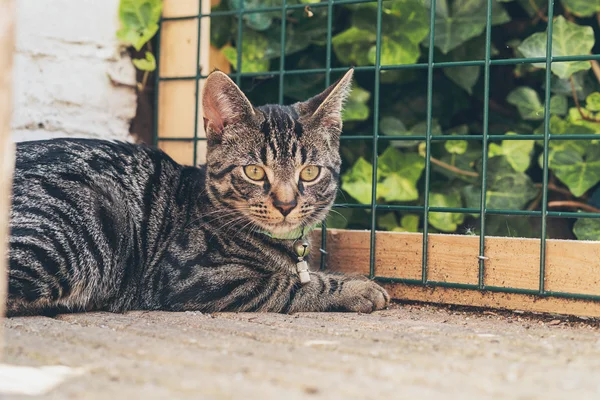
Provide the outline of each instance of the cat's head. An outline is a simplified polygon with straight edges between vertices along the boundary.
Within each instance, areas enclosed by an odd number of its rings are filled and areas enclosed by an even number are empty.
[[[311,226],[324,219],[336,196],[341,162],[339,151],[339,141],[342,125],[342,107],[351,89],[353,69],[337,82],[311,99],[288,106],[269,105],[255,108],[231,79],[224,73],[217,71],[210,74],[204,85],[202,100],[205,130],[208,138],[207,169],[207,190],[214,203],[229,211],[240,220],[239,226],[252,226],[277,234],[285,234],[298,228]]]

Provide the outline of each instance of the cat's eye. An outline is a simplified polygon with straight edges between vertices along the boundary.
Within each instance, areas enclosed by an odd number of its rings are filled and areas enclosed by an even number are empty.
[[[257,165],[249,165],[244,167],[244,171],[247,177],[252,180],[256,181],[260,181],[265,179],[266,174],[264,169],[261,167]]]
[[[302,170],[300,174],[300,179],[305,182],[310,182],[315,180],[319,175],[320,171],[320,167],[312,165],[309,165]]]

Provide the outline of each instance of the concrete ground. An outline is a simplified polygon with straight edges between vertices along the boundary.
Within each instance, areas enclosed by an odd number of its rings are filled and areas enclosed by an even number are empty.
[[[84,372],[42,396],[29,397],[3,395],[2,399],[284,399],[517,399],[600,399],[600,335],[597,321],[520,314],[412,304],[393,306],[388,310],[369,315],[349,314],[206,314],[196,313],[134,312],[123,315],[104,313],[62,315],[57,318],[34,317],[5,320],[6,336],[5,363],[35,366],[58,364],[81,368]]]

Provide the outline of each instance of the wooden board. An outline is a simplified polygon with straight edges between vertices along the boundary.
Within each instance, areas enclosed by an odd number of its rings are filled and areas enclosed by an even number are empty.
[[[214,69],[219,69],[226,73],[231,73],[230,64],[219,50],[210,45],[210,36],[211,18],[204,17],[200,27],[200,42],[198,42],[198,18],[169,21],[164,21],[161,26],[161,39],[159,69],[160,76],[168,78],[185,77],[195,77],[197,72],[204,76]],[[178,80],[160,81],[159,86],[158,115],[158,130],[159,146],[179,162],[189,165],[193,164],[193,142],[174,142],[160,141],[161,138],[194,138],[194,128],[197,126],[197,137],[205,137],[202,116],[201,98],[198,99],[198,112],[196,116],[196,93],[202,93],[203,81],[189,80]],[[168,0],[164,2],[163,17],[183,17],[197,15],[199,11],[199,0]],[[198,149],[196,163],[201,164],[206,160],[206,144],[202,141],[197,144]],[[201,0],[203,13],[207,13],[212,7],[218,4],[218,0]]]
[[[198,41],[198,19],[187,19],[185,20],[163,21],[161,25],[159,72],[161,77],[194,77],[198,69],[197,63]]]
[[[194,15],[198,15],[200,1],[198,0],[163,0],[163,17],[185,17]],[[212,0],[208,1],[204,0],[200,0],[204,2],[203,3],[203,13],[207,13],[210,8],[215,6],[219,4],[221,0]]]
[[[8,236],[8,219],[10,211],[10,199],[14,158],[14,147],[10,134],[10,124],[12,112],[12,76],[14,41],[14,4],[12,0],[0,0],[0,320],[4,314],[6,299],[7,276],[6,271],[6,260]],[[0,356],[1,358],[3,345],[2,340],[2,324],[0,324]]]
[[[201,3],[197,0],[163,0],[163,11],[162,16],[171,18],[176,17],[185,17],[199,14],[199,5]]]
[[[185,165],[190,164],[190,160],[193,160],[193,141],[160,141],[158,147],[168,154],[177,162]],[[198,141],[196,145],[197,147],[197,164],[203,164],[206,160],[206,141]]]
[[[535,311],[600,317],[600,302],[489,292],[455,289],[434,289],[402,284],[387,284],[390,290],[396,298],[400,299]],[[547,291],[600,296],[600,242],[561,240],[548,239],[547,243],[545,285]],[[539,288],[540,265],[540,239],[489,237],[485,241],[485,264],[484,285],[497,287],[535,290]],[[479,269],[479,237],[455,235],[431,234],[428,241],[428,281],[458,284],[477,284]],[[423,235],[419,233],[376,232],[375,273],[377,277],[409,279],[422,279],[422,268]],[[370,233],[366,231],[327,230],[328,269],[339,272],[369,274]],[[316,231],[314,240],[320,240],[320,231]]]

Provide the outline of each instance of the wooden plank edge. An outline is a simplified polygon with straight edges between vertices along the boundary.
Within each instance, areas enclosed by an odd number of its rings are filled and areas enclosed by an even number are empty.
[[[384,283],[394,299],[402,300],[537,312],[594,317],[600,317],[600,301],[550,296],[543,296],[442,287],[433,285],[427,287],[402,283]],[[598,295],[599,288],[597,283],[600,278],[600,242],[548,239],[547,244],[546,289],[557,292]],[[485,283],[493,287],[499,281],[506,288],[537,290],[539,279],[539,239],[527,239],[495,237],[486,237],[486,254],[492,257],[486,261]],[[430,280],[451,284],[475,284],[479,265],[471,260],[479,255],[479,237],[439,234],[431,234],[429,238],[429,254],[428,275]],[[377,232],[375,276],[386,278],[419,280],[421,271],[422,234],[393,232]],[[329,229],[327,233],[327,269],[335,272],[369,274],[369,231]],[[321,231],[315,230],[312,237],[314,244],[320,243]],[[320,261],[317,255],[310,263],[315,267]],[[517,275],[525,270],[525,276]]]
[[[448,304],[484,308],[553,314],[600,318],[600,302],[587,300],[550,297],[544,297],[522,294],[504,293],[440,287],[428,287],[398,283],[383,283],[382,285],[395,300],[402,301],[414,301],[437,304]]]
[[[7,260],[8,228],[9,220],[13,169],[14,163],[14,145],[11,139],[11,129],[10,124],[12,113],[12,78],[15,25],[15,3],[11,0],[0,0],[0,322],[4,315],[7,292]],[[0,359],[2,358],[3,346],[2,324],[0,323]]]

